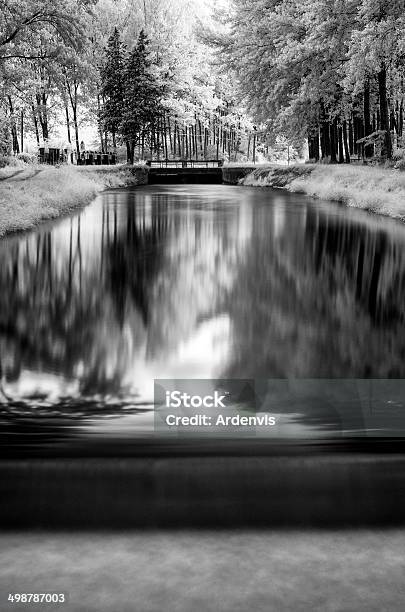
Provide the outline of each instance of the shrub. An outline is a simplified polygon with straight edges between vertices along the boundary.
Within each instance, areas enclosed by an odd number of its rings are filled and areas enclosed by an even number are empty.
[[[29,164],[33,164],[38,162],[38,158],[36,154],[28,153],[21,153],[17,155],[17,159],[25,163]]]
[[[403,159],[399,159],[395,164],[394,168],[401,171],[405,171],[405,158],[401,158]]]
[[[17,158],[11,155],[0,155],[0,168],[3,168],[7,166],[14,166],[18,165],[18,163]]]

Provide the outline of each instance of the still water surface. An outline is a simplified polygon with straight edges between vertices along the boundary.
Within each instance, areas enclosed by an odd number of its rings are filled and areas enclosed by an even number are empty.
[[[88,207],[72,217],[41,226],[38,230],[2,239],[0,246],[0,353],[4,382],[3,415],[25,418],[30,415],[75,419],[84,431],[132,434],[152,429],[153,380],[159,378],[345,379],[343,397],[353,394],[349,379],[405,379],[405,225],[342,206],[276,190],[216,185],[163,185],[105,192]],[[380,387],[370,396],[370,382],[354,383],[360,409],[349,430],[364,429],[364,410],[385,415],[375,428],[392,432],[403,428],[403,388]],[[291,398],[284,402],[284,411],[290,412],[288,436],[319,429],[319,414],[328,415],[322,426],[342,430],[342,420],[335,410],[301,400],[291,408]]]

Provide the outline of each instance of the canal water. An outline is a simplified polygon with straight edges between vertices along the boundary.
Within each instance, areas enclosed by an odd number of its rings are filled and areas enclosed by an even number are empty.
[[[40,226],[37,230],[4,238],[0,243],[0,353],[3,384],[0,412],[3,431],[12,431],[10,423],[73,424],[78,435],[131,436],[153,432],[153,379],[257,379],[268,383],[263,396],[272,398],[271,411],[282,417],[270,435],[289,437],[328,435],[404,435],[405,386],[400,379],[405,379],[405,225],[361,211],[278,190],[220,185],[158,185],[104,192],[89,206],[73,216]]]

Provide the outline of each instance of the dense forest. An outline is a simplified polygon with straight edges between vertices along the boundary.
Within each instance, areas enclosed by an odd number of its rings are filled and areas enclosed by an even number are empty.
[[[97,136],[88,145],[104,152],[120,146],[125,149],[129,160],[151,156],[210,158],[236,158],[241,136],[252,130],[252,124],[236,105],[230,77],[213,68],[209,60],[213,53],[196,34],[196,27],[205,13],[192,2],[180,0],[62,0],[57,3],[46,0],[4,0],[0,17],[0,121],[2,154],[26,152],[27,137],[39,146],[54,141],[63,142],[79,154],[83,131],[90,126],[97,126]]]
[[[222,19],[228,23],[228,32],[222,35],[211,33],[211,41],[218,46],[224,66],[231,67],[237,78],[240,91],[256,119],[265,123],[269,132],[286,134],[292,141],[308,138],[309,157],[315,161],[350,162],[352,156],[370,158],[391,159],[395,150],[403,148],[405,44],[405,1],[398,0],[234,0],[231,11]]]
[[[38,147],[57,139],[79,155],[84,130],[93,125],[95,137],[86,145],[103,152],[120,147],[129,162],[150,157],[241,160],[272,159],[272,155],[297,157],[307,142],[309,160],[348,164],[353,159],[385,160],[403,156],[405,29],[405,0],[234,0],[219,7],[181,0],[49,0],[4,0],[0,17],[0,144],[2,156],[26,152],[30,138]]]

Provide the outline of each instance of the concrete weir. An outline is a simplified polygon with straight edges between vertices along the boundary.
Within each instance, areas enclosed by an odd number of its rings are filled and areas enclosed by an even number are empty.
[[[148,176],[148,184],[165,184],[169,183],[176,184],[223,184],[238,184],[239,180],[252,171],[252,167],[223,167],[221,163],[217,161],[199,162],[152,162],[149,167]]]
[[[149,171],[149,184],[182,183],[220,184],[223,182],[222,175],[222,168],[218,167],[200,168],[181,168],[169,167],[165,168],[151,167]]]

